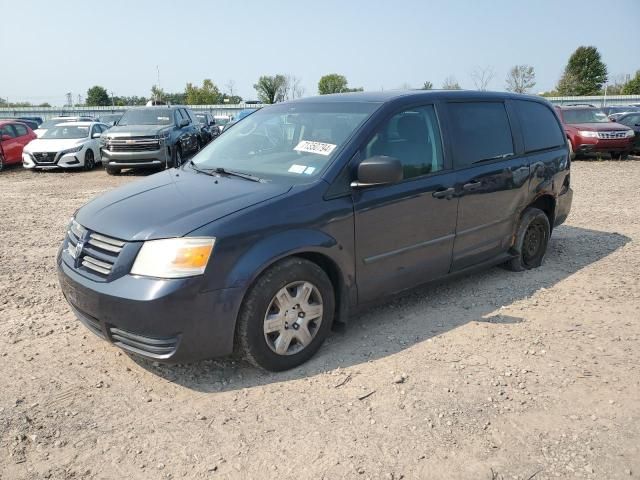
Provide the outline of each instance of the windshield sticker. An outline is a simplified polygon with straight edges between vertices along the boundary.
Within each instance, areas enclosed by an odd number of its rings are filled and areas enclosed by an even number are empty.
[[[333,144],[319,142],[303,140],[293,149],[296,151],[302,152],[313,153],[318,154],[326,156],[330,155],[337,145]]]
[[[300,174],[304,172],[307,168],[307,166],[294,164],[289,168],[288,172]]]
[[[314,170],[315,172],[315,167],[307,167],[304,172],[304,174],[309,175],[313,174]]]

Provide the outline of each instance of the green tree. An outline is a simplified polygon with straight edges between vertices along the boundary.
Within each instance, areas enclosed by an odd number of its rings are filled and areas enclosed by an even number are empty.
[[[166,95],[163,89],[156,85],[153,85],[151,89],[151,100],[160,101],[165,101]]]
[[[534,67],[527,65],[515,65],[510,70],[506,79],[506,90],[511,92],[520,93],[526,93],[535,86],[535,72]]]
[[[318,83],[318,93],[321,95],[337,93],[343,93],[349,91],[346,77],[342,75],[333,73],[321,77]]]
[[[188,82],[185,89],[185,100],[188,105],[201,105],[220,104],[222,96],[217,86],[209,79],[205,79],[203,82],[202,87],[195,86]]]
[[[97,85],[88,89],[87,93],[86,104],[88,106],[107,106],[112,104],[111,99],[108,94],[107,90],[101,86]]]
[[[423,90],[429,90],[433,89],[433,83],[429,81],[425,81],[422,87],[420,88]]]
[[[284,100],[285,96],[286,76],[278,74],[273,76],[261,76],[256,84],[254,84],[254,89],[256,90],[259,100],[267,104],[272,104]]]
[[[574,52],[569,59],[562,76],[557,85],[557,91],[562,95],[597,95],[607,80],[607,66],[602,62],[601,56],[596,47],[590,46],[580,46]]]
[[[640,69],[630,81],[626,83],[622,89],[622,94],[627,95],[640,95]]]

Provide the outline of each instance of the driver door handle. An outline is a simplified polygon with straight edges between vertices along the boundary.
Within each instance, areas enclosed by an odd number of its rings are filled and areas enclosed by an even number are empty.
[[[477,189],[481,186],[481,182],[477,180],[473,180],[468,183],[464,184],[462,188],[466,191],[471,191]]]
[[[432,196],[435,198],[444,198],[451,199],[455,192],[455,189],[452,187],[444,189],[442,189],[436,190],[438,191],[433,192]]]

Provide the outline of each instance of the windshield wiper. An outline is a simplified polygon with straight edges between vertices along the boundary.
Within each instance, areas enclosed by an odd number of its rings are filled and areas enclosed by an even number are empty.
[[[507,154],[502,154],[487,158],[483,159],[473,162],[473,164],[481,163],[495,160],[500,159],[505,159],[514,155],[513,153],[505,153]]]
[[[215,174],[219,174],[231,176],[234,176],[255,182],[260,182],[262,179],[259,177],[249,174],[232,170],[227,169],[223,167],[217,167],[205,169],[202,169],[196,166],[195,162],[191,159],[189,163],[194,170],[199,173],[203,173],[212,176]]]
[[[248,180],[255,182],[260,182],[261,180],[259,177],[249,174],[232,170],[229,170],[223,167],[216,167],[211,170],[216,173],[221,174],[232,176],[236,176]]]

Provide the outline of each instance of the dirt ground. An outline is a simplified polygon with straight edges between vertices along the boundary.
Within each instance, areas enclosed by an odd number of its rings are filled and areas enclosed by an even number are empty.
[[[519,275],[499,268],[436,286],[426,286],[352,318],[346,331],[333,334],[313,360],[297,370],[271,375],[232,360],[209,361],[187,366],[163,366],[132,358],[92,334],[73,317],[58,288],[54,258],[73,210],[94,196],[138,177],[108,177],[104,171],[69,173],[31,173],[14,167],[0,175],[0,479],[215,479],[219,478],[284,479],[540,479],[561,478],[616,479],[640,476],[640,159],[621,162],[579,161],[573,164],[574,207],[567,223],[555,231],[543,267]]]

